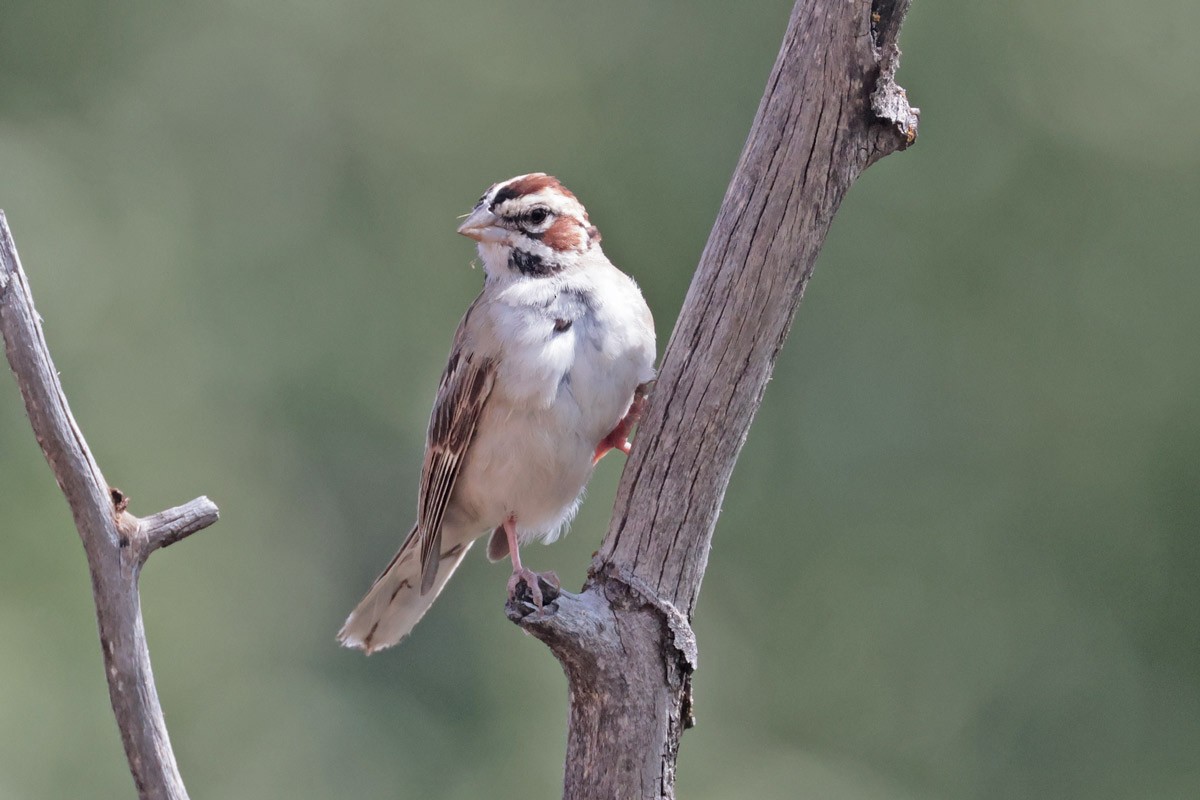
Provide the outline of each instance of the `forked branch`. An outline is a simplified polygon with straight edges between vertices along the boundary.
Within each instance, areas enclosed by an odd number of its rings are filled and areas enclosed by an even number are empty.
[[[107,484],[70,410],[48,350],[41,324],[4,213],[0,210],[0,326],[7,357],[21,391],[34,433],[69,505],[85,550],[91,574],[102,651],[111,701],[139,797],[145,800],[183,800],[188,797],[175,761],[153,679],[139,602],[138,575],[151,552],[173,543],[216,522],[218,509],[206,496],[140,520],[127,511],[128,497]]]
[[[696,648],[690,627],[720,506],[732,471],[835,214],[849,187],[869,164],[914,142],[918,115],[894,80],[899,54],[895,41],[911,0],[798,0],[750,133],[663,358],[655,391],[623,474],[609,531],[595,558],[582,595],[563,595],[539,616],[523,603],[509,603],[508,616],[549,646],[563,665],[569,683],[570,711],[564,796],[570,800],[611,798],[655,800],[674,797],[676,758],[681,732],[692,724],[690,677],[696,666]]]

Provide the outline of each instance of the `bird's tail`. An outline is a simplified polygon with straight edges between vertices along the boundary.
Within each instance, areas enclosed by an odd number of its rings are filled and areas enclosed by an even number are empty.
[[[377,578],[366,595],[350,615],[338,634],[338,641],[345,647],[362,649],[369,654],[396,644],[408,635],[432,604],[463,558],[473,542],[468,541],[443,552],[434,584],[426,594],[421,593],[421,570],[418,544],[415,536],[411,533],[383,573]]]

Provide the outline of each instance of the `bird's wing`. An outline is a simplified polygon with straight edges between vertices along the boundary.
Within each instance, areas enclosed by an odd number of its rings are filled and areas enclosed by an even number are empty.
[[[469,345],[467,333],[478,299],[464,317],[456,334],[450,358],[440,383],[430,420],[419,491],[416,537],[418,542],[421,568],[421,594],[428,592],[437,578],[444,514],[485,406],[494,384],[496,372],[496,360],[474,351]]]

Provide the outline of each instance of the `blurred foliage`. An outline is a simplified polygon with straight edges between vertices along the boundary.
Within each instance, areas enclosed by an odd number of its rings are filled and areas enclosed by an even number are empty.
[[[455,324],[481,279],[453,222],[490,182],[533,169],[556,173],[585,200],[612,257],[643,284],[665,342],[747,130],[783,32],[790,3],[349,2],[339,3],[1,0],[0,191],[72,404],[108,477],[146,514],[206,492],[222,506],[220,525],[154,558],[143,579],[143,600],[160,691],[184,775],[195,798],[552,797],[558,791],[564,742],[565,685],[554,659],[502,617],[505,569],[473,556],[410,641],[372,660],[334,647],[335,629],[409,528],[427,411]],[[1187,36],[1200,26],[1200,5],[1182,0],[971,3],[918,0],[904,31],[901,82],[924,111],[919,146],[871,168],[844,205],[726,499],[696,622],[701,645],[697,728],[684,738],[679,793],[688,798],[1195,798],[1200,784],[1200,398],[1195,231],[1200,204],[1200,60]],[[67,510],[30,434],[13,381],[0,379],[0,501],[4,509],[0,602],[0,798],[127,797],[132,793],[100,668],[86,568]],[[606,459],[570,538],[527,559],[577,585],[605,527],[622,461]]]

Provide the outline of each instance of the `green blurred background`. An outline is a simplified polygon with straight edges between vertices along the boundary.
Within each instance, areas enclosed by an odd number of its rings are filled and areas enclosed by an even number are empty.
[[[502,616],[506,569],[474,555],[409,642],[371,660],[334,647],[334,631],[409,528],[427,413],[454,326],[482,279],[454,222],[491,182],[534,169],[555,173],[585,201],[613,259],[642,283],[665,342],[752,118],[789,14],[788,0],[753,3],[351,2],[345,3],[0,1],[0,190],[68,395],[106,475],[146,514],[206,492],[222,507],[220,525],[151,560],[142,594],[158,683],[182,771],[194,798],[538,798],[560,791],[566,684],[554,659]],[[1200,795],[1200,322],[1195,247],[1200,201],[1199,7],[1192,0],[968,3],[918,0],[904,31],[901,82],[924,112],[919,145],[870,169],[844,204],[727,496],[697,616],[699,727],[685,736],[680,762],[681,798],[1194,798]],[[121,798],[133,795],[103,680],[84,559],[64,503],[30,433],[14,382],[0,376],[0,798]],[[622,461],[602,464],[571,537],[526,559],[577,587],[604,530]]]

